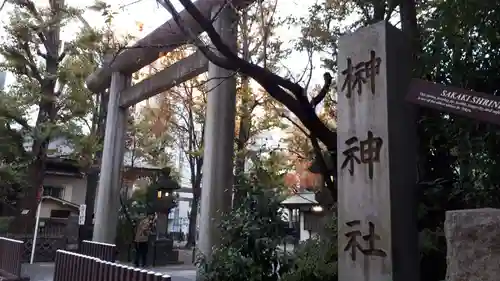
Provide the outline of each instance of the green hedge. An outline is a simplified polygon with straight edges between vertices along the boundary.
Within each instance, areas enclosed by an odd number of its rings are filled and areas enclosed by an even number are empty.
[[[0,217],[0,234],[6,233],[8,229],[10,223],[13,219],[13,217]]]

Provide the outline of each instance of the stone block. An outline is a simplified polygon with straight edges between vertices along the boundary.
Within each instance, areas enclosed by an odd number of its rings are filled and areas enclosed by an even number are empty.
[[[444,226],[447,243],[447,268],[446,281],[495,281],[499,280],[500,272],[500,209],[485,208],[484,209],[459,210],[446,212],[446,218]]]
[[[338,70],[337,120],[338,214],[338,281],[356,281],[360,280],[381,281],[419,281],[419,260],[417,227],[416,168],[416,135],[415,108],[404,99],[411,76],[411,70],[406,62],[410,57],[406,37],[400,30],[384,21],[341,36],[338,41]],[[358,79],[359,75],[366,78]]]
[[[150,245],[150,249],[148,253],[148,260],[149,264],[153,264],[155,266],[162,266],[172,264],[179,264],[179,255],[178,251],[173,249],[173,239],[160,239],[153,241]]]

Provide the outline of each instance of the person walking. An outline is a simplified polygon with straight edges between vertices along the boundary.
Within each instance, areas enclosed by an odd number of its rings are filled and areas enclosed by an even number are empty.
[[[140,221],[137,227],[134,241],[136,245],[135,266],[138,267],[142,266],[143,267],[147,266],[148,249],[149,243],[149,238],[153,231],[154,224],[154,220],[155,216],[154,213],[148,213],[148,215]]]

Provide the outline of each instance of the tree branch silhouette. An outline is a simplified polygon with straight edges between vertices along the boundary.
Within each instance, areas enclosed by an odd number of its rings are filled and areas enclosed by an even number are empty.
[[[209,47],[196,37],[182,22],[178,12],[174,8],[172,4],[169,0],[165,0],[166,7],[171,14],[175,22],[183,32],[193,40],[195,46],[206,56],[208,60],[220,67],[237,72],[251,77],[263,87],[270,95],[281,103],[291,111],[330,151],[336,151],[336,132],[330,130],[319,118],[315,112],[314,107],[309,101],[304,88],[300,85],[271,72],[267,69],[251,63],[242,59],[235,53],[231,49],[228,45],[224,43],[221,37],[212,25],[212,20],[207,19],[190,0],[179,0],[186,10],[203,29],[212,42],[218,53],[213,52]],[[326,95],[331,86],[331,78],[330,82],[325,84],[323,88]],[[224,5],[229,9],[231,1],[227,1]]]

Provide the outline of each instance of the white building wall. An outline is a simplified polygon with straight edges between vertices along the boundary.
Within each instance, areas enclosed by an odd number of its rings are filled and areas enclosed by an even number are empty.
[[[169,217],[169,231],[172,231],[176,232],[181,231],[187,235],[189,226],[189,219],[188,215],[191,209],[189,200],[191,200],[193,196],[191,192],[178,192],[179,199],[177,208],[172,211]],[[182,188],[192,188],[191,183],[190,175],[191,175],[189,164],[182,149],[179,145],[174,151],[174,158],[173,160],[179,173],[179,183]]]
[[[47,175],[44,179],[44,185],[58,187],[62,187],[63,189],[62,199],[76,204],[84,204],[87,184],[86,178],[80,178],[64,176],[59,176]]]
[[[179,215],[178,220],[179,231],[181,231],[186,234],[188,233],[189,225],[189,217],[188,215],[190,211],[190,202],[184,201],[180,201],[179,204]]]
[[[0,72],[0,91],[4,89],[6,82],[6,73],[4,72]]]
[[[44,200],[41,206],[40,211],[40,218],[50,218],[51,216],[51,211],[54,210],[67,210],[73,212],[75,215],[77,212],[77,210],[74,210],[76,209],[65,206],[63,206],[52,201],[48,200]]]
[[[304,241],[312,237],[309,231],[305,230],[304,213],[302,212],[300,212],[300,221],[299,225],[300,225],[299,239],[300,241]]]

